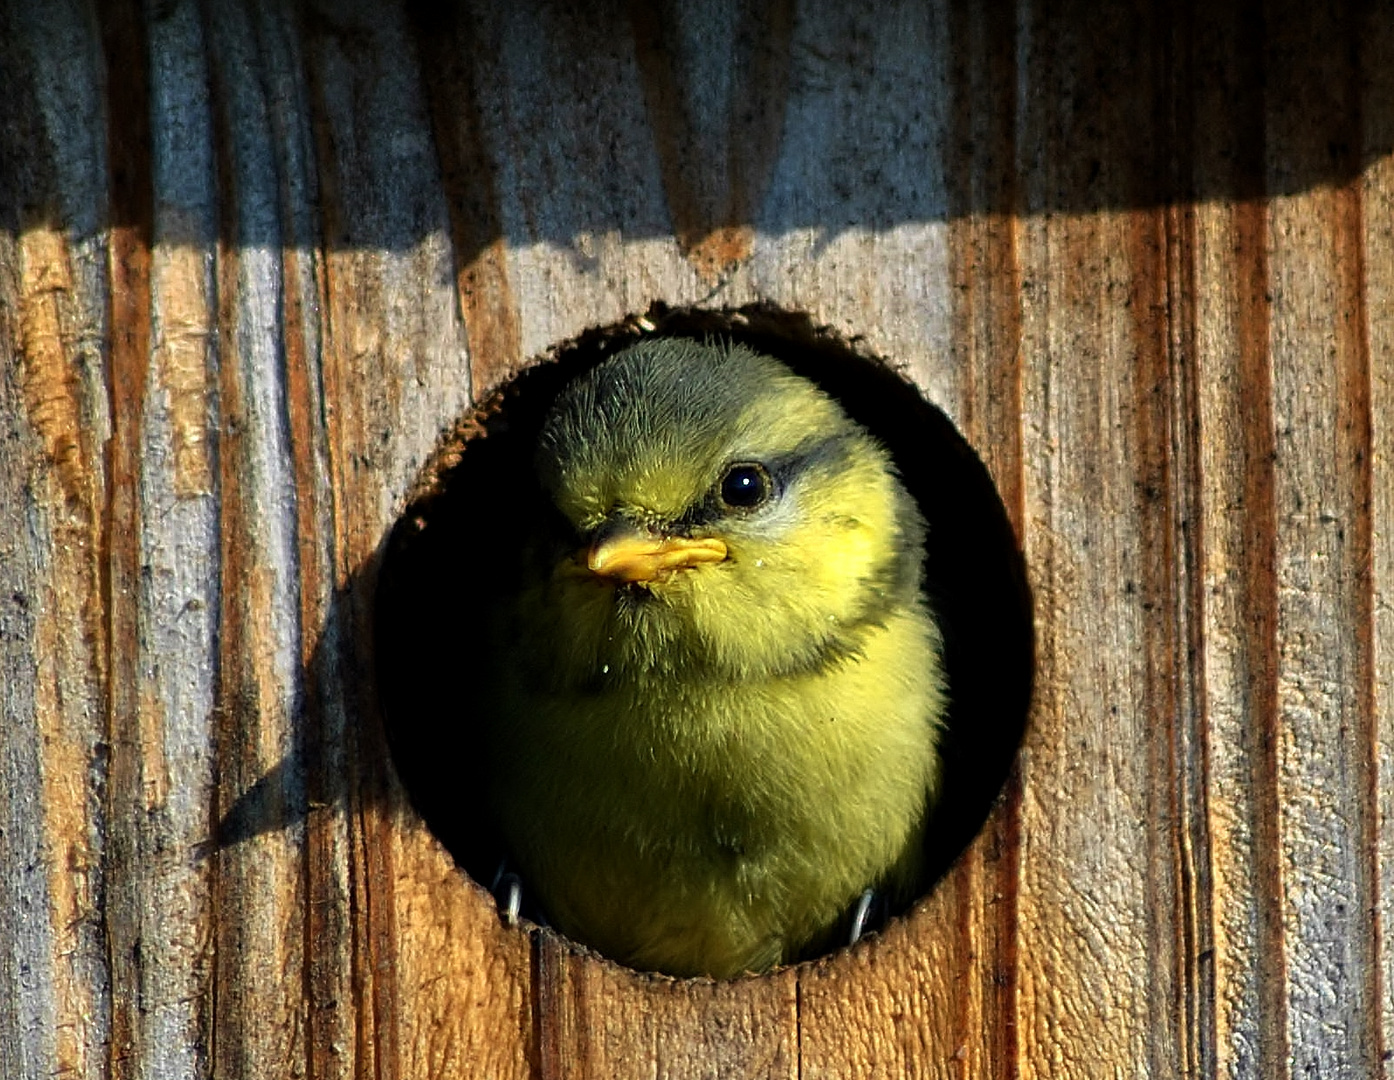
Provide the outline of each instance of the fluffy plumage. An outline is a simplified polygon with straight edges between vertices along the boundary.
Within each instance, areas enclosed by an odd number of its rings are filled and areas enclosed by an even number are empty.
[[[944,697],[938,634],[920,592],[924,524],[884,450],[825,394],[778,362],[741,347],[716,347],[677,339],[642,342],[606,361],[565,388],[544,423],[536,452],[536,473],[551,506],[522,557],[519,581],[495,615],[487,723],[491,808],[525,884],[560,930],[626,964],[681,975],[728,976],[792,960],[829,934],[868,885],[901,895],[917,881],[925,819],[940,768],[936,744]]]

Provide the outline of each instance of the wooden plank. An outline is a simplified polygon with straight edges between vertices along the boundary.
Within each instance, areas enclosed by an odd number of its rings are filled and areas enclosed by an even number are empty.
[[[100,628],[93,625],[100,588],[94,531],[91,463],[74,437],[82,389],[70,372],[78,365],[83,309],[63,237],[50,230],[37,230],[6,246],[6,268],[19,270],[18,282],[7,273],[3,289],[5,354],[22,362],[8,364],[1,407],[7,419],[3,525],[4,601],[0,615],[5,717],[0,743],[5,777],[0,815],[4,877],[5,974],[20,993],[10,995],[3,1022],[14,1037],[4,1039],[0,1068],[20,1076],[57,1062],[78,1076],[98,1076],[110,1021],[104,999],[107,971],[100,910],[104,838],[100,830],[100,779],[89,767],[106,753]]]
[[[214,70],[215,113],[228,131],[246,132],[254,149],[240,154],[236,140],[220,148],[219,176],[239,194],[233,219],[227,223],[233,236],[255,238],[252,243],[221,244],[216,265],[218,356],[215,375],[220,427],[218,454],[219,527],[218,696],[213,738],[219,763],[216,805],[223,825],[215,884],[214,1027],[230,1037],[214,1041],[213,1073],[237,1075],[303,1070],[308,1022],[303,995],[306,940],[300,923],[304,905],[302,858],[306,804],[305,764],[295,717],[301,686],[302,634],[313,631],[301,626],[294,509],[297,492],[285,421],[287,409],[279,319],[284,281],[280,255],[277,179],[270,154],[267,109],[259,83],[241,74],[258,70],[250,28],[237,18],[213,23],[227,67]],[[245,825],[226,836],[229,820]]]
[[[1202,202],[1193,209],[1194,344],[1197,373],[1200,459],[1198,540],[1203,594],[1199,677],[1204,688],[1206,811],[1210,842],[1209,976],[1214,997],[1211,1066],[1219,1076],[1278,1075],[1288,1066],[1289,1050],[1281,990],[1281,923],[1272,886],[1277,879],[1273,730],[1277,724],[1273,531],[1275,526],[1266,213],[1258,194],[1264,187],[1263,134],[1266,122],[1261,97],[1244,91],[1263,72],[1262,35],[1253,34],[1256,12],[1220,8],[1197,14],[1195,64],[1214,75],[1197,89],[1193,102],[1194,116],[1220,118],[1211,125],[1197,125],[1191,169],[1196,190],[1248,192],[1247,200]]]
[[[25,167],[7,175],[4,299],[6,456],[3,507],[3,573],[0,649],[4,652],[3,807],[0,811],[0,866],[4,866],[4,978],[17,990],[6,1005],[0,1071],[23,1075],[60,1069],[84,1078],[101,1075],[111,1034],[109,959],[104,933],[106,835],[103,829],[103,768],[108,752],[104,674],[107,640],[103,618],[102,513],[106,400],[101,354],[105,319],[104,240],[92,232],[101,210],[90,198],[102,182],[101,113],[89,54],[60,6],[54,26],[17,12],[5,15],[6,98],[18,114],[3,138],[11,153],[23,146]]]
[[[1174,677],[1187,632],[1180,564],[1185,554],[1174,520],[1179,499],[1173,440],[1178,406],[1167,319],[1171,248],[1166,215],[1151,204],[1164,188],[1166,127],[1152,105],[1168,74],[1159,46],[1168,30],[1148,10],[1119,8],[1100,14],[1094,33],[1077,36],[1072,21],[1043,19],[1026,27],[1021,86],[1057,86],[1061,93],[1024,99],[1017,159],[1036,164],[1023,175],[1024,222],[1019,247],[1023,288],[1025,543],[1036,594],[1040,657],[1036,711],[1024,750],[1019,950],[1021,1070],[1026,1075],[1090,1076],[1104,1066],[1119,1075],[1182,1075],[1186,1057],[1185,930],[1191,916],[1181,886],[1176,741],[1184,726],[1185,686]]]
[[[217,516],[213,471],[211,342],[213,322],[211,150],[202,43],[184,18],[151,28],[148,46],[163,61],[149,68],[144,84],[126,73],[141,71],[147,42],[137,12],[112,9],[103,26],[110,78],[107,88],[108,110],[150,110],[149,128],[135,121],[112,134],[129,148],[113,152],[114,165],[126,153],[148,158],[148,164],[113,183],[111,198],[130,225],[113,239],[112,262],[141,268],[138,277],[113,269],[111,319],[138,330],[111,353],[114,494],[108,520],[112,591],[105,604],[113,635],[111,679],[111,789],[124,795],[112,801],[108,819],[112,849],[107,918],[108,942],[113,954],[112,1001],[117,1037],[110,1069],[116,1075],[139,1075],[144,1067],[194,1074],[207,1067],[212,990],[213,868],[209,860],[208,828],[216,762],[213,745],[218,592]],[[172,232],[181,246],[154,246]]]
[[[1371,593],[1370,359],[1365,324],[1361,209],[1358,183],[1349,180],[1271,199],[1269,285],[1275,468],[1277,664],[1277,799],[1288,1029],[1294,1073],[1357,1075],[1378,1058],[1378,985],[1375,863]],[[1357,74],[1333,54],[1356,28],[1326,12],[1315,12],[1289,20],[1269,37],[1267,153],[1270,189],[1289,190],[1292,177],[1348,157],[1351,173],[1361,147]],[[1332,57],[1313,67],[1313,50]]]
[[[302,41],[318,167],[305,197],[318,199],[314,237],[327,248],[313,286],[299,297],[306,327],[303,415],[324,448],[325,486],[318,496],[321,513],[301,527],[315,529],[325,545],[324,586],[335,591],[312,666],[325,712],[315,750],[324,771],[311,826],[324,836],[312,849],[308,887],[324,901],[315,916],[333,928],[329,946],[339,953],[313,982],[325,1030],[315,1034],[310,1066],[313,1074],[409,1077],[466,1074],[525,1077],[534,1050],[529,942],[519,931],[504,932],[488,902],[425,831],[389,769],[370,674],[373,669],[371,608],[377,550],[438,437],[469,407],[475,338],[466,338],[449,241],[452,232],[432,146],[417,57],[402,13],[366,4],[340,8]]]
[[[1371,624],[1372,638],[1371,690],[1374,719],[1371,769],[1374,861],[1372,885],[1375,897],[1378,1028],[1375,1047],[1384,1080],[1394,1077],[1394,926],[1394,523],[1394,366],[1394,326],[1381,314],[1394,310],[1394,159],[1379,151],[1394,140],[1394,73],[1387,66],[1369,67],[1370,60],[1394,47],[1394,27],[1372,19],[1361,46],[1361,70],[1368,73],[1361,111],[1363,160],[1369,162],[1360,181],[1364,300],[1363,311],[1370,367]]]

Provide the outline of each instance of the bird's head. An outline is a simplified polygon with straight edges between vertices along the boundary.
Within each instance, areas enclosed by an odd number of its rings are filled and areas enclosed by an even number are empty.
[[[533,598],[534,622],[552,637],[568,678],[660,672],[693,667],[736,680],[809,670],[856,652],[860,633],[918,590],[924,524],[900,483],[885,451],[826,394],[779,362],[740,346],[706,345],[683,339],[660,339],[632,346],[577,379],[564,390],[543,423],[536,459],[540,483],[558,513],[545,580]]]

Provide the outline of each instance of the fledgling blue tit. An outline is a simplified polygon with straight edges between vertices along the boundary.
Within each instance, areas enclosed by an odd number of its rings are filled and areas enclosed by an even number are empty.
[[[518,586],[495,614],[487,722],[491,808],[524,886],[559,930],[627,966],[679,975],[731,976],[789,962],[831,935],[866,888],[908,898],[921,868],[924,827],[939,779],[938,737],[945,700],[940,637],[921,591],[924,523],[884,449],[824,392],[781,363],[743,347],[658,338],[632,346],[579,377],[563,390],[543,423],[534,462],[551,514],[525,551]]]

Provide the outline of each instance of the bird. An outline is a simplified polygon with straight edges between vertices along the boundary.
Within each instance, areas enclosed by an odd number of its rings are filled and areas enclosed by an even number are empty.
[[[531,464],[538,506],[490,612],[480,700],[489,816],[528,895],[556,930],[638,971],[722,979],[767,971],[829,947],[866,891],[907,903],[921,883],[925,832],[942,774],[941,737],[948,696],[941,634],[923,590],[925,522],[885,447],[816,384],[770,356],[730,341],[655,336],[619,350],[563,387],[540,424]]]

